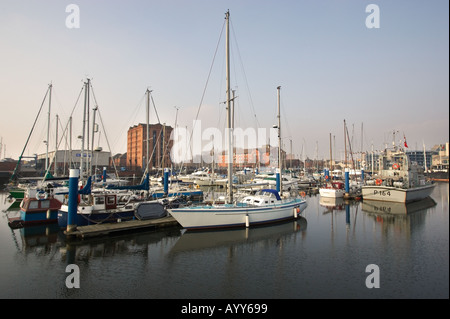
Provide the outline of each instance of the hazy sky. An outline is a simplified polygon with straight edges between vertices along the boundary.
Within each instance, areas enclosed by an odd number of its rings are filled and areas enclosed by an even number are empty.
[[[391,132],[395,130],[399,140],[405,134],[410,150],[449,141],[449,2],[445,0],[420,1],[402,0],[320,0],[231,0],[86,1],[82,0],[60,1],[0,0],[0,136],[6,148],[6,157],[19,158],[49,84],[53,84],[51,118],[50,149],[55,147],[56,113],[63,128],[75,106],[73,129],[74,149],[81,146],[75,137],[81,133],[83,98],[76,104],[84,79],[90,77],[104,127],[96,138],[104,150],[108,150],[107,138],[113,154],[126,152],[126,136],[129,127],[146,121],[144,92],[150,87],[160,121],[174,127],[178,108],[177,125],[190,128],[201,102],[199,117],[203,127],[223,128],[225,124],[225,34],[221,36],[226,10],[231,10],[231,85],[236,91],[236,126],[244,128],[257,126],[269,128],[276,124],[277,86],[281,86],[282,127],[285,145],[292,139],[293,154],[315,158],[317,146],[319,158],[329,158],[329,133],[333,135],[334,157],[343,158],[343,122],[345,118],[352,141],[353,150],[381,149],[386,142],[391,142]],[[47,105],[43,109],[25,154],[45,153]],[[367,28],[366,18],[376,12],[365,12],[368,4],[377,4],[379,9],[379,28]],[[79,28],[68,28],[66,20],[73,24],[72,11],[66,12],[68,4],[76,4],[79,9]],[[211,65],[212,70],[204,98],[203,93]],[[157,122],[156,113],[151,109],[151,123]],[[212,64],[217,45],[219,50]]]

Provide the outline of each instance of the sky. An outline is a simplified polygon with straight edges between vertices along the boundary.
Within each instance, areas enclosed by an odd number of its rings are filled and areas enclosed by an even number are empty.
[[[99,113],[100,133],[96,134],[95,144],[115,154],[126,152],[127,132],[129,127],[146,121],[145,91],[150,88],[154,104],[150,112],[150,122],[191,129],[195,119],[201,120],[202,128],[213,127],[220,129],[225,127],[226,74],[225,69],[225,12],[230,11],[230,34],[231,88],[236,91],[235,110],[235,126],[245,129],[251,127],[269,128],[277,123],[277,87],[281,86],[281,121],[283,144],[289,153],[292,140],[292,151],[297,158],[328,159],[330,150],[330,133],[332,137],[333,158],[342,159],[344,152],[344,119],[347,127],[353,151],[380,150],[392,142],[392,132],[396,132],[396,142],[406,138],[410,150],[427,148],[449,141],[449,3],[445,0],[369,0],[230,0],[132,0],[128,1],[108,0],[42,0],[0,0],[0,136],[2,144],[1,158],[8,157],[17,159],[23,150],[25,156],[46,153],[48,104],[46,100],[28,144],[24,147],[49,85],[52,84],[49,149],[55,149],[57,116],[60,137],[73,111],[73,148],[81,148],[78,138],[82,130],[83,96],[77,101],[84,82],[90,77]],[[371,3],[377,5],[378,10],[366,10]],[[77,5],[79,15],[72,9],[71,4]]]

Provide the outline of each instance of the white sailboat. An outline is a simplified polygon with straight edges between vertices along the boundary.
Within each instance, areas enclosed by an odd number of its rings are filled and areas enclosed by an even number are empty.
[[[247,227],[260,224],[277,222],[297,218],[302,209],[306,206],[306,202],[303,198],[291,197],[286,199],[282,199],[276,190],[262,190],[254,195],[247,196],[237,202],[233,202],[232,172],[233,166],[233,148],[231,135],[228,139],[228,203],[220,205],[202,206],[194,206],[183,208],[173,209],[169,209],[169,212],[185,229],[225,228],[223,227]],[[226,12],[226,55],[227,89],[227,126],[229,134],[232,134],[231,126],[232,120],[231,114],[230,81],[229,46],[229,12]],[[280,111],[279,97],[280,87],[278,87],[278,120]],[[279,132],[279,146],[281,146],[280,127],[280,119],[278,128]],[[279,160],[279,165],[281,169],[281,160]]]

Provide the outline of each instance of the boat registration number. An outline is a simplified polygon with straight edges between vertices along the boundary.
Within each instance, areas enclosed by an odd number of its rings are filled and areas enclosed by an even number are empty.
[[[380,191],[378,190],[374,190],[374,195],[385,196],[391,196],[391,192],[389,190],[385,191],[387,190]]]

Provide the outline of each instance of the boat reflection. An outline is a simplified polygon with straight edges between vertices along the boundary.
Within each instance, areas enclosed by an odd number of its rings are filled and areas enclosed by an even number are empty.
[[[222,247],[227,247],[247,243],[253,243],[265,240],[278,240],[298,232],[305,231],[307,227],[307,221],[304,217],[300,217],[296,220],[268,226],[264,226],[249,228],[244,228],[225,230],[198,232],[193,232],[185,231],[171,250],[171,254],[191,251],[196,250],[208,249]]]
[[[344,198],[340,197],[335,198],[333,197],[325,197],[321,196],[319,200],[319,205],[326,208],[326,211],[323,213],[330,213],[334,211],[340,211],[344,210],[345,206]]]
[[[419,211],[425,210],[432,207],[436,205],[436,202],[430,197],[425,198],[425,199],[418,201],[405,204],[400,202],[375,201],[371,200],[363,200],[362,205],[362,210],[368,213],[381,214],[404,215],[410,214]]]

